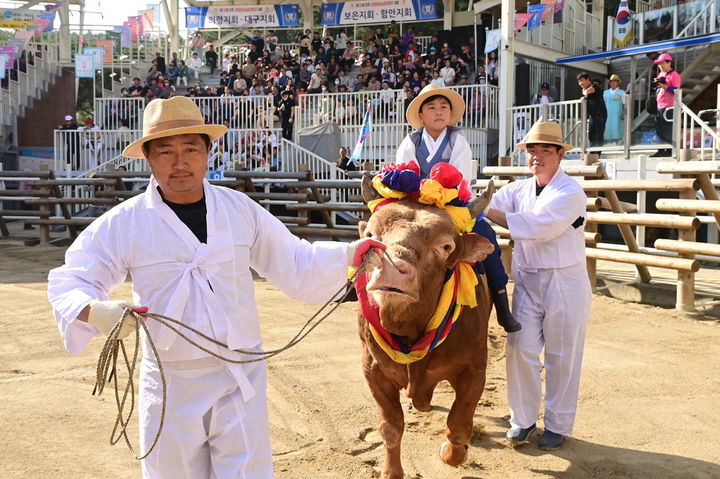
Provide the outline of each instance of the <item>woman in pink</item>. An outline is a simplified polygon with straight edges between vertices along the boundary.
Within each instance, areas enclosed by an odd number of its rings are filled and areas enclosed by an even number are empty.
[[[658,138],[664,143],[673,144],[672,131],[672,122],[666,121],[664,116],[666,109],[674,107],[674,90],[681,87],[681,76],[673,69],[672,56],[664,52],[653,62],[659,65],[660,71],[655,80],[657,104],[658,109],[656,115],[656,130]],[[671,150],[667,149],[663,149],[658,151],[654,156],[661,157],[671,156]]]

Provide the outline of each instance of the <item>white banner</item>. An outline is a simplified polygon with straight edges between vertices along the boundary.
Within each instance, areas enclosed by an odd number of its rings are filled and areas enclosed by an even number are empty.
[[[186,28],[208,28],[215,27],[226,28],[249,27],[267,27],[300,26],[300,9],[298,4],[278,4],[275,5],[212,6],[208,7],[185,7]]]
[[[75,54],[75,74],[76,78],[94,78],[95,73],[94,64],[94,59],[92,54]]]
[[[8,60],[8,55],[4,54],[0,54],[0,79],[4,79],[6,75],[6,64]]]
[[[389,22],[393,20],[399,21],[428,20],[437,18],[437,2],[433,0],[373,0],[369,1],[360,1],[333,3],[322,3],[320,12],[322,25],[356,24]]]
[[[94,48],[84,48],[83,53],[87,55],[91,55],[93,57],[94,69],[97,70],[103,70],[103,64],[105,53],[105,49],[101,47],[96,47]]]
[[[501,38],[501,29],[494,29],[486,31],[486,39],[484,51],[486,54],[498,49]]]

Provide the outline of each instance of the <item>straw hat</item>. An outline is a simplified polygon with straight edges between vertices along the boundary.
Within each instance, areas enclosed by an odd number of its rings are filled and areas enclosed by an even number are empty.
[[[612,74],[609,79],[609,81],[617,81],[618,83],[622,83],[622,81],[618,75],[616,74]]]
[[[417,96],[412,101],[408,107],[406,114],[407,121],[413,128],[417,129],[423,126],[422,120],[419,117],[420,107],[427,98],[437,95],[442,95],[448,99],[452,108],[452,113],[449,125],[454,125],[461,119],[465,112],[465,102],[461,96],[456,92],[447,88],[441,87],[435,84],[430,84],[423,88]]]
[[[560,146],[562,148],[566,151],[572,150],[573,146],[563,142],[563,135],[559,124],[552,122],[542,122],[538,121],[532,126],[530,130],[518,145],[516,146],[525,151],[528,144],[548,144]]]
[[[122,154],[128,158],[145,158],[141,146],[146,142],[158,138],[187,134],[207,134],[212,142],[227,133],[228,129],[224,125],[205,124],[203,116],[196,104],[191,99],[184,97],[174,97],[170,99],[156,99],[149,103],[144,112],[143,121],[143,136],[126,147]]]

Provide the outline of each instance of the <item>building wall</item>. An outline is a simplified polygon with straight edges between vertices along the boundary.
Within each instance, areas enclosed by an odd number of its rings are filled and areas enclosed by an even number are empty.
[[[64,116],[69,114],[75,116],[75,81],[73,69],[63,68],[61,75],[56,78],[54,83],[50,85],[48,91],[44,92],[39,99],[35,99],[31,108],[25,109],[25,115],[17,120],[18,140],[18,146],[34,146],[53,147],[53,131],[57,126],[62,124]]]

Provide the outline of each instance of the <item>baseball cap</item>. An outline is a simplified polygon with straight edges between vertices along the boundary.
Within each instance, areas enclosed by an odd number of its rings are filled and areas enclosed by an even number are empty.
[[[658,64],[664,61],[672,61],[672,58],[670,54],[664,53],[663,53],[653,62],[656,64]]]
[[[65,121],[69,121],[73,120],[73,116],[70,115],[66,115],[64,118]]]
[[[545,82],[544,81],[541,85],[541,89],[548,89],[548,91],[550,87],[549,83]]]

